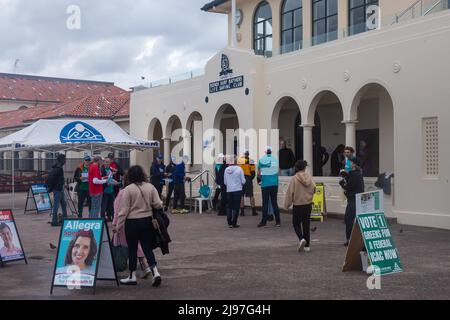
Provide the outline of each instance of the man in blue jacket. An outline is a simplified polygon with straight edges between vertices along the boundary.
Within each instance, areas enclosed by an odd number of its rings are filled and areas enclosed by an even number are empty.
[[[172,213],[176,214],[177,213],[188,213],[189,211],[185,209],[185,201],[186,197],[185,192],[185,183],[188,179],[186,178],[185,163],[189,161],[188,157],[185,156],[180,163],[176,165],[172,177],[174,185],[174,200]],[[178,202],[180,202],[180,209],[178,209]]]

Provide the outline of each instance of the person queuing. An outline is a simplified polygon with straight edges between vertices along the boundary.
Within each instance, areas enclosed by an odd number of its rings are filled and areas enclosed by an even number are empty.
[[[114,191],[115,183],[117,183],[114,179],[114,173],[111,167],[111,162],[110,158],[105,158],[101,173],[102,177],[107,177],[105,178],[109,181],[104,185],[102,199],[101,213],[101,217],[106,219],[108,221],[112,221],[114,216],[114,205],[115,195]]]
[[[336,177],[338,177],[341,171],[344,167],[344,161],[345,157],[344,155],[345,145],[341,144],[337,146],[337,147],[334,151],[331,156],[331,176]]]
[[[231,165],[226,168],[224,176],[224,183],[226,187],[227,193],[228,208],[227,213],[227,219],[229,228],[239,228],[238,222],[239,212],[241,201],[243,195],[242,191],[245,184],[246,180],[243,169],[237,165],[236,158]]]
[[[102,201],[104,185],[108,182],[108,179],[103,178],[101,172],[102,158],[99,156],[93,156],[93,162],[90,167],[88,175],[89,179],[89,192],[91,199],[91,210],[90,208],[89,218],[93,219],[97,219],[100,217],[102,206]]]
[[[114,245],[120,245],[124,247],[128,247],[126,240],[125,228],[124,227],[117,229],[119,218],[119,210],[122,205],[123,201],[123,196],[125,192],[126,187],[130,185],[127,171],[125,172],[123,178],[123,189],[120,190],[114,202],[114,217],[112,225],[113,228],[118,232],[114,234],[114,240],[116,244]],[[140,266],[143,273],[143,278],[146,279],[151,274],[151,270],[141,246],[139,242],[137,251],[137,255]]]
[[[215,172],[216,170],[216,182],[218,186],[220,197],[220,201],[219,205],[218,214],[220,216],[227,216],[227,187],[226,187],[224,178],[225,174],[225,169],[226,171],[228,164],[227,166],[226,156],[222,154],[221,154],[219,158],[220,160],[221,158],[222,164],[220,165],[216,165]],[[217,189],[216,191],[216,196],[217,194]]]
[[[52,168],[47,179],[46,183],[49,193],[53,191],[54,202],[52,214],[52,218],[51,227],[58,227],[62,225],[60,221],[58,221],[58,214],[59,206],[61,206],[63,214],[63,218],[67,218],[67,205],[65,197],[64,188],[65,183],[64,176],[64,172],[63,168],[66,162],[66,156],[62,154],[58,155],[56,164]]]
[[[185,207],[185,201],[186,197],[185,190],[185,182],[189,180],[186,176],[186,169],[185,165],[189,160],[187,156],[184,156],[179,164],[177,164],[174,171],[172,175],[174,182],[174,201],[172,213],[180,213],[184,214],[189,212]],[[180,205],[178,210],[178,202]]]
[[[212,201],[213,207],[213,208],[216,212],[218,208],[219,198],[221,194],[221,184],[223,184],[223,182],[219,180],[219,175],[221,167],[224,165],[224,155],[220,153],[217,157],[217,159],[214,164],[214,171],[216,179],[215,181],[216,183],[216,187],[214,196]]]
[[[82,163],[75,171],[74,175],[74,179],[77,183],[75,190],[77,192],[78,202],[78,216],[80,219],[83,218],[84,205],[87,200],[88,207],[90,211],[91,205],[91,201],[89,193],[89,181],[88,176],[89,170],[91,163],[91,156],[85,156]]]
[[[174,189],[174,185],[173,178],[172,176],[175,170],[176,166],[175,162],[176,158],[175,157],[171,157],[171,161],[170,162],[167,166],[165,171],[167,180],[168,187],[167,189],[166,202],[164,210],[165,212],[169,210],[168,209],[170,205],[170,201],[172,197]]]
[[[116,161],[114,153],[109,153],[108,158],[110,161],[110,166],[111,170],[113,173],[113,179],[119,183],[118,185],[113,186],[114,192],[114,197],[116,197],[120,190],[122,177],[124,176],[124,171],[117,161]]]
[[[352,164],[351,160],[355,157],[355,151],[353,147],[348,147],[350,146],[346,147],[345,146],[344,155],[345,157],[343,167],[344,165],[344,169],[348,174],[352,169]]]
[[[153,276],[153,286],[158,288],[161,284],[161,276],[157,268],[157,262],[152,249],[152,239],[154,235],[153,216],[153,211],[163,209],[163,204],[155,187],[149,183],[142,167],[138,166],[134,166],[129,169],[128,173],[129,185],[124,189],[123,196],[119,210],[117,226],[113,230],[114,235],[124,227],[128,247],[129,261],[129,275],[127,278],[120,280],[121,284],[126,285],[137,285],[136,276],[138,244],[140,243],[146,258],[150,266],[150,271]]]
[[[272,154],[272,148],[267,146],[266,151],[266,155],[259,160],[258,167],[258,176],[260,176],[261,181],[261,185],[263,204],[263,212],[262,219],[258,227],[266,227],[268,218],[269,198],[273,207],[276,221],[276,226],[280,228],[281,224],[280,215],[277,198],[278,194],[279,177],[278,175],[279,169],[278,160]]]
[[[238,162],[244,173],[245,177],[245,183],[243,191],[243,195],[241,201],[241,216],[245,216],[245,197],[250,198],[251,207],[253,216],[257,216],[258,214],[256,210],[255,200],[254,195],[254,189],[253,185],[256,174],[255,164],[253,159],[250,159],[249,151],[246,151],[243,157],[240,158]]]
[[[330,156],[326,148],[320,145],[318,145],[314,140],[313,145],[313,159],[314,165],[313,169],[314,173],[313,173],[315,177],[319,176],[320,177],[324,175],[323,168],[328,162],[330,158]]]
[[[296,161],[295,168],[296,174],[291,180],[288,188],[286,194],[284,207],[287,211],[293,204],[293,226],[299,240],[298,252],[310,252],[310,226],[313,198],[316,185],[311,175],[306,170],[308,163],[305,161]]]
[[[360,164],[359,160],[354,157],[349,160],[351,165],[350,173],[343,172],[344,178],[340,182],[341,187],[344,189],[347,200],[347,206],[345,214],[346,234],[346,240],[345,246],[348,246],[349,242],[351,238],[352,231],[356,217],[356,195],[364,192],[365,189],[363,176],[361,171]]]
[[[165,173],[165,165],[163,164],[164,156],[160,153],[153,162],[150,171],[150,183],[155,187],[161,199],[162,196],[162,192],[164,183]]]
[[[295,163],[295,156],[292,150],[287,147],[287,143],[284,139],[280,139],[279,162],[280,160],[280,175],[283,176],[293,176],[294,172],[293,168]]]

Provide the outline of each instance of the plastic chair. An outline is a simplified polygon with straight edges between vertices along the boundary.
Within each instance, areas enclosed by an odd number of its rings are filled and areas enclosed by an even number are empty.
[[[213,207],[212,202],[211,196],[212,194],[212,190],[210,186],[206,185],[202,185],[199,191],[200,195],[200,197],[193,199],[195,200],[194,209],[195,214],[197,211],[197,203],[199,207],[199,214],[203,214],[203,201],[207,201],[208,204],[211,209]]]

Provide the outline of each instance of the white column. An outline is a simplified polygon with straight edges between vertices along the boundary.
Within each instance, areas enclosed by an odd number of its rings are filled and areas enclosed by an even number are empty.
[[[304,148],[304,158],[308,163],[308,164],[312,174],[313,171],[313,130],[314,126],[312,125],[303,125]]]
[[[236,4],[236,0],[232,0],[232,7],[231,30],[232,34],[231,39],[231,44],[234,49],[237,45],[237,37],[236,18],[236,12],[237,8]]]
[[[171,155],[171,138],[163,138],[164,142],[164,162],[166,165],[170,163]]]
[[[192,155],[192,136],[190,132],[185,132],[185,134],[183,137],[183,156],[188,156],[189,158],[189,162],[190,166],[193,162]]]
[[[358,122],[359,121],[344,121],[343,123],[345,124],[346,128],[346,146],[353,147],[356,151],[356,126]]]

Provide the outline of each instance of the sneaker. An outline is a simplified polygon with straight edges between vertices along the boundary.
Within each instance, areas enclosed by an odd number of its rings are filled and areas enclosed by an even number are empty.
[[[274,217],[271,215],[270,215],[267,220],[270,222],[274,221]]]
[[[344,243],[344,247],[348,247],[349,246],[349,242],[348,241]]]
[[[302,239],[299,244],[298,248],[298,252],[303,252],[305,251],[305,247],[307,244],[307,243],[305,239]]]
[[[304,250],[304,252],[309,253],[311,252],[311,248],[309,247],[305,247]]]
[[[266,224],[260,223],[258,226],[258,228],[265,228],[268,226]]]
[[[240,225],[236,224],[236,225],[231,226],[234,228],[240,228]]]
[[[151,271],[153,275],[153,281],[152,286],[155,287],[159,287],[161,284],[162,280],[160,275],[156,266],[155,266],[151,268]]]
[[[277,222],[276,227],[281,227],[281,225],[282,224],[278,223]]]
[[[51,227],[61,227],[62,225],[62,223],[51,223]]]
[[[136,274],[135,272],[131,272],[129,276],[130,277],[124,278],[126,279],[121,279],[120,282],[123,285],[137,285]]]
[[[258,214],[255,208],[253,208],[252,213],[253,211],[252,215],[254,216],[258,216]]]
[[[185,209],[181,209],[180,212],[182,214],[188,214],[189,212],[189,210]]]
[[[179,214],[180,212],[180,210],[178,209],[172,209],[172,212],[170,213],[175,214]]]
[[[231,229],[234,227],[231,225],[227,226]]]
[[[241,209],[241,211],[240,216],[243,217],[245,216],[245,212],[244,209]]]

